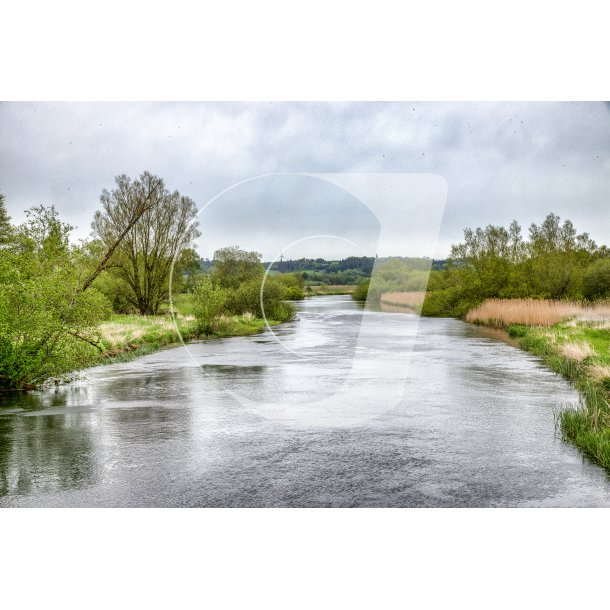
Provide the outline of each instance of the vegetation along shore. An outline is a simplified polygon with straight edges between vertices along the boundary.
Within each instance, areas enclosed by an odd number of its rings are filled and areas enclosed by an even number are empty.
[[[559,421],[563,435],[596,462],[610,471],[610,304],[585,305],[575,302],[520,300],[490,300],[471,310],[465,318],[468,322],[506,329],[511,337],[516,338],[522,348],[538,356],[555,371],[570,380],[581,393],[582,399],[581,404],[568,406],[561,411]]]
[[[27,390],[71,378],[74,372],[113,358],[122,358],[149,352],[177,341],[180,335],[167,311],[172,293],[178,328],[183,338],[248,335],[264,329],[264,317],[273,324],[293,319],[295,310],[290,300],[303,298],[303,277],[288,273],[266,278],[261,306],[260,296],[264,269],[260,254],[231,246],[216,251],[213,265],[205,270],[192,244],[199,235],[196,219],[197,207],[191,199],[167,188],[161,178],[145,172],[136,179],[117,175],[114,189],[101,191],[100,208],[93,216],[90,239],[76,243],[71,238],[73,227],[63,222],[54,206],[36,206],[27,211],[25,223],[13,225],[6,211],[4,197],[0,194],[0,391]]]
[[[468,322],[505,329],[525,349],[538,356],[549,366],[572,382],[581,391],[581,404],[566,407],[560,414],[559,421],[564,437],[579,447],[594,461],[610,470],[610,251],[607,246],[594,243],[586,233],[578,233],[571,222],[550,213],[540,225],[531,224],[526,238],[516,220],[508,228],[497,226],[464,230],[464,241],[453,246],[448,260],[406,259],[382,262],[374,279],[360,284],[353,293],[354,298],[398,306],[429,316],[459,317]]]

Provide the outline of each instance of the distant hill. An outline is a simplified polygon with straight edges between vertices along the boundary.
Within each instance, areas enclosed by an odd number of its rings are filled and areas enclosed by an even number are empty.
[[[357,284],[366,279],[370,278],[375,263],[390,263],[394,261],[402,263],[404,268],[408,268],[414,271],[427,271],[430,267],[434,270],[442,270],[446,265],[446,260],[433,260],[423,257],[360,257],[353,256],[338,260],[328,260],[321,258],[305,258],[276,261],[271,266],[271,271],[278,273],[300,273],[307,284],[319,284],[346,285]],[[205,259],[200,259],[201,268],[206,273],[213,265],[213,260]],[[272,263],[268,261],[262,263],[266,268]]]

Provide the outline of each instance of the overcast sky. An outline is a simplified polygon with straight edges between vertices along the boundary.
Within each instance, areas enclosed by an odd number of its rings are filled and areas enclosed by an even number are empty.
[[[192,197],[201,208],[220,192],[234,184],[257,175],[279,173],[406,173],[439,174],[447,184],[446,204],[435,190],[428,205],[444,206],[438,236],[425,235],[427,242],[439,240],[428,249],[416,240],[392,241],[381,247],[380,255],[447,254],[451,243],[459,241],[464,227],[508,223],[515,217],[525,228],[551,211],[573,220],[579,231],[588,231],[597,242],[610,243],[610,107],[602,103],[258,103],[4,103],[0,105],[0,188],[15,223],[24,220],[23,210],[37,204],[54,204],[65,220],[78,227],[76,235],[86,237],[102,188],[112,188],[115,174],[136,176],[146,169],[164,178],[167,187]],[[377,252],[378,218],[358,198],[332,185],[301,176],[278,176],[249,182],[228,191],[201,214],[200,254],[209,257],[218,246],[232,244],[261,251],[268,260],[284,249],[287,257],[317,254],[326,257]],[[289,248],[290,243],[313,234],[336,235],[344,239],[306,239]],[[413,194],[404,192],[405,215],[414,215],[408,204]],[[426,198],[419,200],[418,214],[427,215]]]

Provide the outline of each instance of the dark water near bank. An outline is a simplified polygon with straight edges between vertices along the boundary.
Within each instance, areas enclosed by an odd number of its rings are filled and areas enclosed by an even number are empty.
[[[89,369],[84,380],[58,390],[0,399],[0,506],[610,506],[610,480],[601,469],[583,460],[578,450],[563,442],[555,429],[554,412],[578,397],[569,385],[529,355],[454,319],[420,319],[409,314],[367,313],[358,345],[361,310],[347,297],[320,297],[304,302],[299,321],[275,330],[283,346],[271,334],[199,343],[150,355],[127,363]]]

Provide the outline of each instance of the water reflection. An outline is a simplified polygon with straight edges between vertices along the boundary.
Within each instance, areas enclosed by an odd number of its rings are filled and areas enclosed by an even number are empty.
[[[38,493],[53,489],[72,489],[95,483],[99,466],[96,462],[97,455],[96,420],[98,415],[76,413],[65,415],[53,415],[41,417],[0,417],[0,490],[3,495],[13,494],[28,494],[34,491]]]

